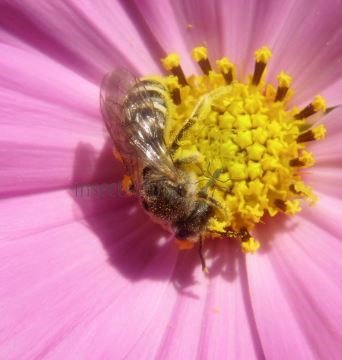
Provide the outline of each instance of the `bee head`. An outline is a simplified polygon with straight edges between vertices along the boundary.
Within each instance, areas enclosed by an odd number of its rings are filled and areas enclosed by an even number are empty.
[[[210,205],[203,200],[197,200],[192,208],[190,213],[185,217],[178,221],[174,226],[175,235],[177,239],[190,241],[197,242],[200,234],[203,229],[206,225],[209,218],[212,214],[213,209]]]

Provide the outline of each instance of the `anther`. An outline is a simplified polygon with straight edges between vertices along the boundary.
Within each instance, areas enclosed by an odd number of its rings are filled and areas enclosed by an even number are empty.
[[[192,54],[193,59],[198,63],[202,71],[207,76],[212,69],[212,68],[209,61],[207,52],[207,48],[203,47],[197,47],[193,49]]]
[[[252,80],[252,84],[257,86],[260,82],[268,61],[272,55],[270,49],[266,47],[262,47],[262,48],[256,51],[255,54],[255,58],[256,62],[255,63],[255,67]]]
[[[313,101],[297,114],[295,115],[295,119],[303,119],[308,117],[316,113],[321,110],[324,112],[326,111],[326,103],[323,97],[319,96],[316,96]]]
[[[316,127],[301,134],[297,137],[297,143],[310,142],[308,141],[320,140],[324,138],[326,134],[326,129],[324,125],[320,125]]]
[[[290,191],[297,195],[303,194],[301,192],[297,190],[294,184],[291,184],[289,188]]]
[[[283,72],[282,72],[278,75],[277,79],[278,81],[278,85],[277,92],[275,97],[275,101],[281,101],[285,98],[291,84],[292,80],[292,78],[287,74]]]
[[[171,94],[172,98],[173,101],[175,105],[179,105],[181,104],[181,100],[180,89],[178,88],[174,88],[176,89],[173,89]]]
[[[284,201],[280,199],[276,199],[274,202],[274,205],[281,210],[281,211],[286,212],[287,208],[287,206],[285,202],[286,201]]]
[[[224,78],[227,85],[229,85],[232,83],[234,74],[234,69],[235,71],[234,64],[231,62],[230,62],[228,58],[224,57],[220,59],[216,61],[216,62],[218,69]]]
[[[296,158],[291,160],[290,159],[289,165],[292,167],[301,167],[305,166],[305,162],[304,162],[298,158]]]
[[[170,54],[163,59],[161,60],[163,65],[166,70],[171,71],[172,74],[177,77],[180,85],[184,86],[188,85],[186,78],[182,69],[180,65],[180,58],[178,54],[174,53]]]
[[[181,98],[180,87],[178,82],[178,78],[175,76],[169,76],[167,80],[167,83],[170,90],[172,99],[175,105],[180,105],[181,103]]]

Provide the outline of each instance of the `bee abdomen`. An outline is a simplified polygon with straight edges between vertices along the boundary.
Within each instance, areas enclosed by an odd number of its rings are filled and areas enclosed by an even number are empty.
[[[156,112],[159,113],[158,116],[165,118],[168,112],[166,99],[167,91],[165,87],[160,83],[156,81],[150,80],[142,80],[134,86],[128,94],[125,101],[126,105],[129,107],[130,111],[133,111],[133,116],[137,114],[147,115],[153,116]]]

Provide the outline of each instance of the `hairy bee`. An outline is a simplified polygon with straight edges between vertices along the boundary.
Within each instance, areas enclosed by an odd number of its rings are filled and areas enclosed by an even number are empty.
[[[101,85],[100,104],[105,123],[128,174],[133,182],[133,190],[138,196],[143,207],[157,222],[161,223],[173,231],[177,239],[195,242],[199,242],[202,265],[205,269],[204,261],[201,253],[202,235],[206,228],[207,223],[213,211],[212,205],[204,198],[199,196],[191,182],[188,175],[181,171],[173,161],[164,140],[164,132],[169,113],[167,97],[169,92],[164,85],[156,80],[138,80],[127,71],[115,71],[105,77]]]

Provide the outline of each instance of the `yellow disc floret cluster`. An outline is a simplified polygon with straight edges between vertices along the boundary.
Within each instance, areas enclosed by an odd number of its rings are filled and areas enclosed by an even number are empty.
[[[206,48],[198,47],[193,50],[193,58],[199,65],[203,74],[185,77],[177,54],[171,54],[162,60],[165,68],[173,73],[162,80],[168,85],[172,100],[171,112],[165,133],[165,139],[175,163],[187,173],[192,175],[198,194],[208,200],[213,205],[215,212],[208,224],[208,231],[223,234],[228,231],[250,233],[266,214],[274,216],[281,212],[292,216],[301,210],[301,200],[306,200],[310,203],[314,203],[316,199],[309,187],[302,182],[301,169],[311,167],[314,163],[314,157],[307,149],[307,145],[310,141],[322,139],[325,135],[324,125],[313,126],[309,119],[310,115],[327,110],[324,99],[318,96],[303,109],[288,108],[287,103],[293,92],[290,88],[292,78],[282,71],[278,76],[278,88],[265,84],[264,78],[267,63],[271,56],[271,52],[266,46],[256,51],[254,72],[245,82],[237,81],[235,65],[227,58],[218,59],[214,70],[210,63]],[[259,247],[259,243],[250,236],[242,242],[243,250],[253,252]]]

